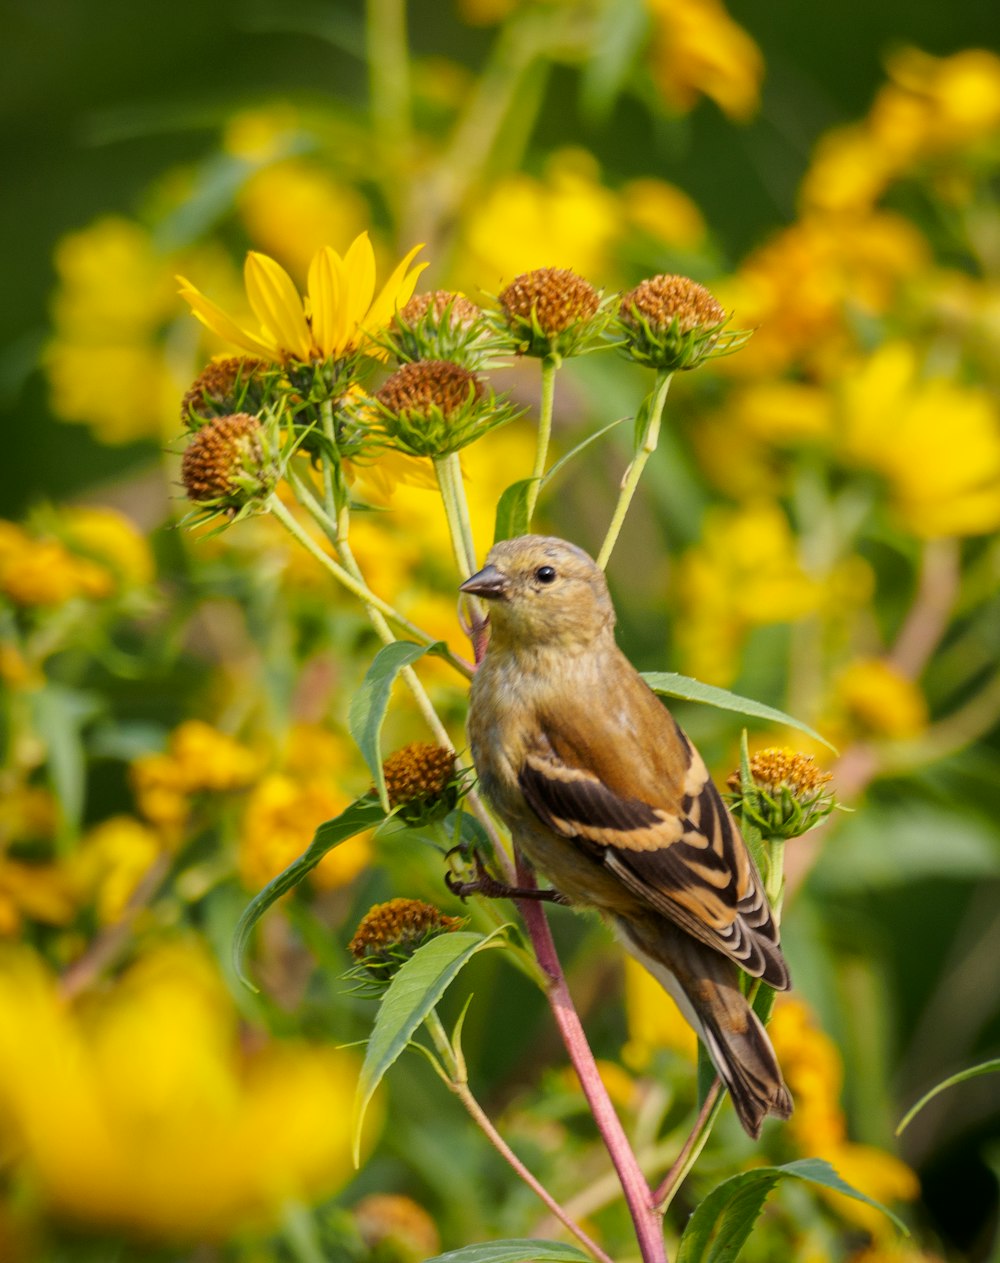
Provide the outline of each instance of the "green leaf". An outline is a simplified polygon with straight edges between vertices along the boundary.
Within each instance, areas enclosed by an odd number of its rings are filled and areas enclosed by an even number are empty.
[[[746,1242],[770,1192],[782,1178],[794,1178],[839,1192],[879,1209],[907,1236],[906,1226],[887,1208],[848,1185],[826,1161],[805,1158],[779,1167],[763,1167],[744,1172],[723,1182],[699,1204],[689,1219],[679,1244],[675,1263],[732,1263]]]
[[[494,543],[527,534],[529,527],[528,499],[532,486],[540,480],[536,478],[528,478],[516,482],[507,487],[501,495],[497,504],[495,522]]]
[[[582,86],[582,103],[591,122],[606,119],[616,98],[629,86],[637,56],[648,36],[650,20],[642,0],[618,0],[602,7],[592,53],[585,64]]]
[[[50,683],[32,695],[33,722],[46,750],[48,776],[60,809],[60,843],[68,843],[80,827],[84,806],[86,778],[86,753],[83,740],[83,730],[102,709],[97,695]]]
[[[411,665],[427,653],[439,652],[444,646],[439,643],[426,647],[409,641],[396,641],[385,646],[379,651],[368,670],[360,688],[351,701],[349,712],[349,729],[369,768],[384,812],[389,812],[382,765],[381,736],[391,689],[400,670]]]
[[[836,748],[811,727],[780,710],[721,688],[709,685],[690,677],[671,672],[646,672],[641,676],[653,691],[665,696],[708,704],[720,709],[728,710],[796,728],[825,745],[836,753]]]
[[[543,487],[570,461],[590,445],[630,418],[621,417],[588,435],[580,442],[566,453],[550,467],[542,480]]]
[[[279,898],[301,882],[332,848],[365,830],[380,825],[387,817],[379,803],[368,794],[348,806],[340,815],[320,825],[308,849],[297,859],[270,882],[252,899],[241,916],[233,935],[233,963],[237,977],[253,992],[258,990],[246,975],[244,968],[245,951],[252,929],[269,907]]]
[[[918,1113],[934,1098],[940,1093],[949,1088],[966,1080],[986,1074],[1000,1072],[1000,1057],[979,1064],[959,1072],[943,1080],[930,1090],[908,1111],[899,1124],[895,1134],[900,1135]]]
[[[400,968],[385,992],[375,1019],[356,1093],[353,1134],[354,1158],[358,1163],[361,1130],[365,1114],[376,1089],[386,1073],[405,1049],[416,1031],[469,960],[484,948],[502,946],[497,939],[501,928],[486,936],[470,931],[456,931],[443,934],[422,945]]]
[[[424,1263],[573,1263],[590,1262],[590,1257],[575,1246],[558,1242],[538,1239],[509,1239],[466,1246],[428,1259]]]

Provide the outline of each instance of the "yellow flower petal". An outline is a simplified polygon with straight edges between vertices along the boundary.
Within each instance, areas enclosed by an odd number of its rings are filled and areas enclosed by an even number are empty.
[[[395,312],[407,302],[412,295],[421,272],[429,265],[425,262],[420,263],[407,275],[406,270],[415,256],[423,247],[422,243],[413,247],[397,266],[386,282],[364,318],[363,327],[365,332],[372,332],[388,324]]]
[[[346,279],[345,296],[346,317],[349,321],[348,336],[352,338],[371,307],[374,295],[376,273],[374,253],[367,232],[361,234],[352,242],[343,259],[344,274]]]
[[[193,313],[208,329],[224,339],[255,355],[271,360],[280,355],[280,347],[257,338],[241,328],[213,302],[202,294],[183,276],[178,275],[176,279],[181,285],[179,292],[191,308]]]
[[[299,360],[308,361],[312,354],[312,338],[304,313],[301,299],[291,279],[281,266],[267,256],[251,251],[247,256],[244,273],[247,292],[250,304],[265,330],[284,351]]]
[[[335,355],[341,348],[344,326],[342,297],[345,287],[342,262],[338,254],[328,246],[317,251],[311,262],[308,277],[308,291],[313,340],[324,356]]]

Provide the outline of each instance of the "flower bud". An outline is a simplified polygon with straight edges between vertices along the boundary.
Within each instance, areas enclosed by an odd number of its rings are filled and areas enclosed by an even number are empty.
[[[397,898],[371,908],[360,923],[348,947],[357,966],[350,976],[376,988],[389,982],[399,969],[421,946],[444,933],[454,932],[464,924],[463,919],[447,916],[434,906],[416,899]]]
[[[219,418],[197,430],[183,455],[181,471],[183,484],[190,499],[208,504],[215,508],[235,511],[265,499],[273,490],[279,474],[268,455],[264,429],[259,420],[243,412]]]
[[[499,294],[499,302],[518,353],[541,358],[552,355],[567,357],[587,349],[587,342],[593,343],[608,321],[601,313],[600,295],[588,281],[568,269],[540,268],[518,276]]]
[[[213,418],[240,413],[258,413],[263,405],[264,391],[263,374],[268,368],[264,361],[248,357],[230,357],[210,362],[201,372],[183,397],[181,408],[181,419],[186,427],[196,429]]]
[[[483,359],[482,344],[487,333],[487,326],[481,309],[462,294],[439,290],[415,295],[395,316],[385,339],[400,362],[435,360],[453,361],[472,368]]]
[[[619,308],[619,318],[624,337],[624,353],[639,363],[667,372],[694,368],[708,357],[731,353],[744,344],[750,336],[750,331],[724,331],[728,318],[723,308],[707,289],[686,277],[675,275],[659,275],[644,281],[621,297]]]
[[[383,435],[390,446],[414,456],[440,457],[455,452],[515,415],[514,410],[499,400],[476,374],[452,361],[429,360],[401,365],[374,396],[377,412],[369,423],[372,430]]]
[[[454,808],[457,801],[461,774],[456,775],[456,753],[445,747],[422,743],[411,743],[393,754],[383,762],[383,772],[389,803],[406,822],[415,823],[440,818]]]
[[[759,829],[764,837],[776,840],[788,840],[799,836],[821,824],[836,806],[833,791],[827,786],[832,775],[816,766],[813,756],[778,748],[769,748],[750,756],[749,765],[752,788],[744,790],[739,771],[732,773],[726,782],[731,793],[726,796],[735,811]]]

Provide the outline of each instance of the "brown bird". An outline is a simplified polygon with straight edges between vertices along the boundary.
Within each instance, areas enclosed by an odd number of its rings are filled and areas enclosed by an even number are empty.
[[[510,828],[521,853],[573,904],[598,908],[628,951],[666,988],[703,1041],[732,1098],[743,1128],[756,1139],[767,1114],[788,1118],[793,1104],[766,1032],[739,987],[739,968],[782,991],[791,984],[761,877],[698,752],[619,649],[614,638],[615,615],[603,573],[587,553],[559,538],[526,536],[495,544],[484,567],[460,587],[490,602],[490,637],[487,652],[473,679],[469,728],[472,755],[484,794]]]

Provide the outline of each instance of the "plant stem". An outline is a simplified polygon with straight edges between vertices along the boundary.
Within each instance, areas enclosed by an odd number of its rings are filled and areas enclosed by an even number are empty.
[[[469,1088],[466,1069],[457,1056],[436,1011],[432,1009],[425,1020],[425,1026],[442,1060],[448,1076],[451,1089],[459,1098],[470,1116],[498,1152],[522,1180],[531,1188],[552,1214],[592,1255],[600,1263],[614,1263],[610,1258],[566,1212],[516,1155],[500,1134]]]
[[[540,965],[551,980],[547,995],[553,1015],[593,1116],[615,1168],[632,1218],[643,1263],[667,1263],[661,1216],[653,1204],[651,1192],[600,1077],[595,1060],[572,1000],[555,948],[543,907],[536,900],[522,900],[519,905]],[[532,885],[534,880],[532,872],[519,863],[517,875],[519,885]]]
[[[693,1126],[673,1165],[653,1194],[654,1204],[661,1213],[665,1212],[679,1188],[699,1157],[709,1137],[724,1100],[721,1081],[717,1076],[707,1094]]]
[[[411,125],[409,104],[410,98],[409,57],[406,16],[406,0],[366,0],[366,45],[374,130],[385,156],[404,153],[409,144]],[[391,168],[398,169],[398,163],[390,162]]]
[[[662,415],[672,376],[671,372],[659,371],[649,401],[648,411],[641,441],[623,478],[617,503],[605,538],[597,558],[597,563],[602,569],[606,567],[618,538],[631,502],[648,459],[657,446]]]
[[[455,452],[434,459],[434,466],[445,511],[457,567],[463,582],[477,569],[477,558],[472,533],[459,456]]]
[[[274,516],[305,549],[344,587],[366,605],[381,613],[387,619],[401,628],[418,643],[425,645],[437,644],[436,640],[372,592],[363,581],[356,578],[320,547],[296,520],[286,507],[276,496],[272,496],[267,506]],[[467,679],[471,678],[472,668],[458,656],[447,650],[440,655]],[[303,501],[305,507],[316,517],[315,512],[307,502]]]
[[[526,507],[529,527],[534,512],[546,470],[548,451],[551,435],[554,399],[555,374],[559,364],[558,358],[549,354],[541,360],[541,394],[535,460],[532,476],[533,480],[528,489]]]

